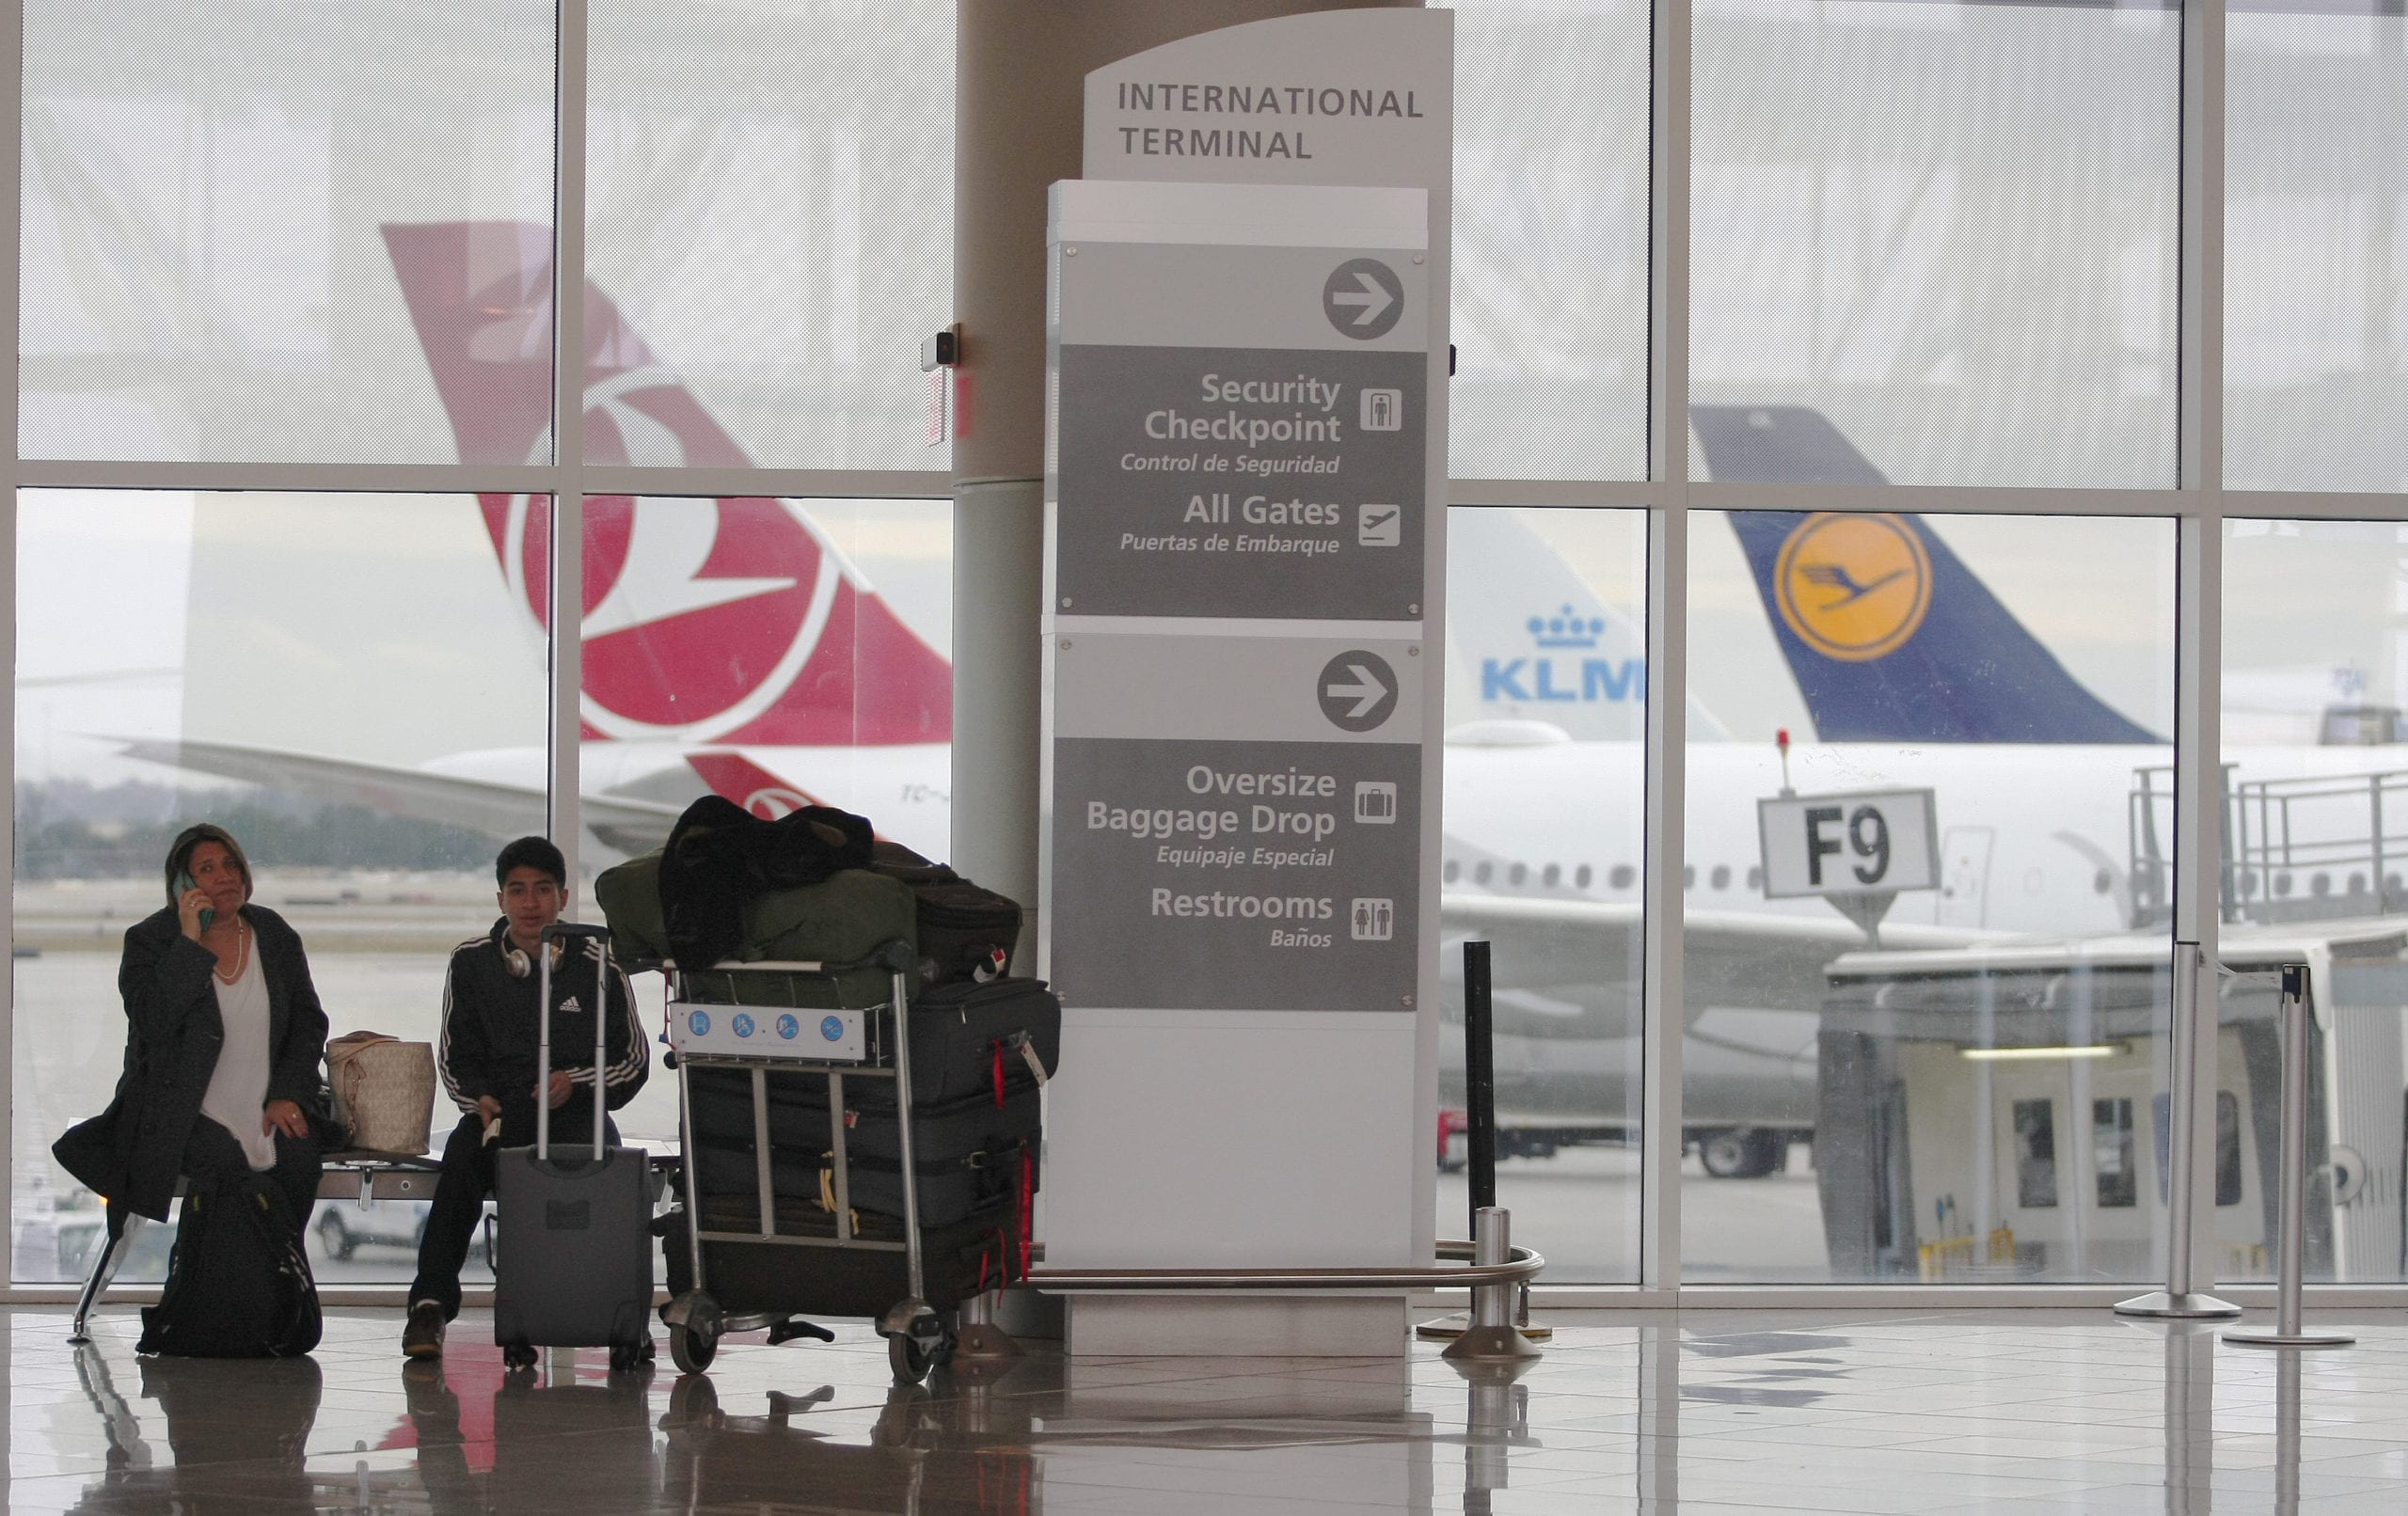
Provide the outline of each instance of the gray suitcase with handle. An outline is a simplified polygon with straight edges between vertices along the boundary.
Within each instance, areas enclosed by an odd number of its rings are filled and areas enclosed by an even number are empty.
[[[587,941],[601,943],[605,957],[596,970],[594,1115],[591,1145],[552,1145],[548,1103],[539,1098],[536,1145],[505,1149],[498,1155],[499,1251],[494,1309],[496,1336],[509,1366],[532,1366],[536,1347],[610,1347],[613,1370],[636,1368],[649,1348],[653,1288],[650,1227],[653,1193],[645,1150],[605,1144],[605,1094],[598,1081],[607,1062],[609,972],[606,928],[558,923],[545,930],[546,947],[539,952],[539,1088],[550,1079],[551,940],[566,940],[565,953],[580,953]]]

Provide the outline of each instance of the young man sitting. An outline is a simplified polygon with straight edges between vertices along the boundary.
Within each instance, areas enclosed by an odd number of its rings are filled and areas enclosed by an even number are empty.
[[[561,916],[568,899],[563,855],[543,837],[524,837],[504,846],[495,862],[502,917],[487,934],[456,947],[448,965],[438,1063],[446,1088],[465,1114],[445,1146],[439,1179],[420,1246],[418,1275],[411,1287],[402,1350],[414,1360],[439,1357],[447,1324],[460,1309],[460,1274],[486,1198],[496,1188],[496,1157],[502,1147],[534,1143],[538,1096],[547,1100],[555,1141],[589,1143],[596,1072],[586,1061],[594,1045],[597,974],[604,962],[598,941],[572,954],[551,944],[552,1047],[556,1058],[547,1089],[537,1089],[541,933]],[[648,1050],[626,976],[612,964],[608,996],[607,1059],[601,1081],[607,1109],[620,1108],[638,1092],[648,1075]]]

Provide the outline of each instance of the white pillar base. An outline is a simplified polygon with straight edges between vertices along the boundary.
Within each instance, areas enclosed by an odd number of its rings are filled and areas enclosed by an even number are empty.
[[[1072,1357],[1126,1356],[1216,1356],[1402,1357],[1411,1341],[1406,1300],[1402,1297],[1097,1295],[1081,1295],[1070,1301],[1066,1352]]]

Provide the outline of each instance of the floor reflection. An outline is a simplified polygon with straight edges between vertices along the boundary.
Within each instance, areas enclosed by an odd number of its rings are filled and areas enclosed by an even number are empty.
[[[893,1386],[879,1340],[855,1327],[826,1347],[731,1341],[707,1378],[609,1375],[600,1353],[549,1353],[534,1373],[508,1373],[468,1317],[440,1366],[403,1366],[388,1313],[336,1312],[315,1360],[259,1364],[135,1359],[130,1319],[108,1319],[90,1348],[69,1348],[62,1315],[27,1308],[8,1317],[13,1509],[102,1512],[787,1512],[815,1511],[1023,1516],[1036,1512],[1612,1513],[2096,1511],[2344,1512],[2408,1509],[2408,1319],[2359,1318],[2360,1346],[2311,1358],[2224,1347],[2210,1327],[2118,1321],[2103,1313],[2012,1312],[1878,1317],[1549,1313],[1558,1333],[1545,1357],[1530,1365],[1461,1371],[1427,1346],[1400,1360],[1069,1359],[1041,1343],[1018,1360],[940,1372],[927,1386]]]

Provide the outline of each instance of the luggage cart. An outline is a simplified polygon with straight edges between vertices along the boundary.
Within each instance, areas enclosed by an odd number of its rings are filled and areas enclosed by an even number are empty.
[[[670,977],[669,1029],[678,1079],[684,1232],[691,1284],[662,1310],[675,1364],[686,1374],[705,1372],[725,1334],[768,1329],[772,1342],[832,1335],[786,1310],[732,1310],[714,1297],[705,1267],[705,1245],[790,1249],[797,1268],[810,1268],[810,1249],[899,1254],[901,1295],[876,1319],[897,1383],[916,1383],[950,1356],[957,1336],[951,1324],[927,1302],[913,1150],[912,1090],[906,1014],[917,956],[909,943],[895,941],[866,960],[724,962],[699,972],[661,965]],[[711,1229],[705,1224],[702,1150],[696,1139],[690,1070],[730,1069],[749,1075],[758,1207],[756,1231]],[[830,1236],[781,1231],[771,1162],[769,1079],[816,1079],[827,1082],[832,1197]],[[863,1079],[893,1080],[901,1160],[902,1229],[898,1240],[858,1236],[849,1204],[845,1082]],[[862,1008],[802,1005],[799,986],[875,966],[889,970],[891,989],[886,1003]]]

